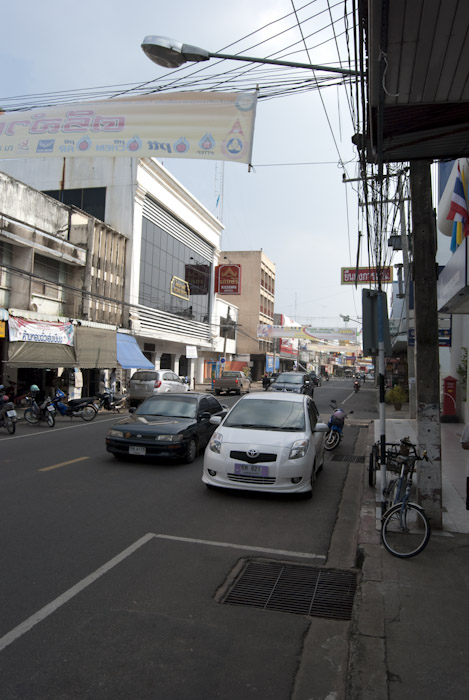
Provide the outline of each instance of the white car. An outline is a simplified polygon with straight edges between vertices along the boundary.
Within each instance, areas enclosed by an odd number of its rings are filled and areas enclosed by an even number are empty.
[[[327,425],[318,421],[319,416],[315,403],[308,395],[283,392],[246,394],[233,407],[224,419],[214,416],[209,420],[219,426],[213,435],[205,451],[202,481],[209,487],[303,494],[311,497],[317,473],[324,464],[324,444]]]

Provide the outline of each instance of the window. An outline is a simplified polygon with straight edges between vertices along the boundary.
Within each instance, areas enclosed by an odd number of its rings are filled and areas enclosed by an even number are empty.
[[[58,299],[62,296],[62,290],[61,286],[65,281],[66,269],[65,264],[57,260],[40,255],[36,253],[34,257],[34,261],[33,274],[41,279],[33,279],[32,284],[32,293],[51,298]]]
[[[211,265],[209,260],[204,258],[200,253],[195,253],[192,248],[178,240],[152,221],[144,217],[142,225],[142,240],[140,270],[139,303],[189,319],[207,323],[210,313]],[[190,299],[182,299],[170,293],[170,281],[173,276],[188,281],[191,287]],[[193,279],[196,272],[199,279]]]
[[[105,221],[106,188],[101,187],[95,188],[86,188],[58,190],[45,190],[44,193],[53,198],[67,205],[73,205],[93,216],[101,221]]]

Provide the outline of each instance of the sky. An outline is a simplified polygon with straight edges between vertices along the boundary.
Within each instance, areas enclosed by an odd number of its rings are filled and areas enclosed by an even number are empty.
[[[335,86],[258,102],[251,170],[245,165],[210,161],[165,159],[162,164],[225,226],[220,247],[225,250],[262,250],[276,265],[275,311],[307,325],[332,327],[345,325],[340,315],[361,318],[361,288],[340,284],[341,267],[355,266],[359,223],[357,199],[354,184],[343,184],[343,176],[357,178],[357,153],[350,140],[354,130],[343,86]],[[163,35],[216,52],[238,41],[235,46],[224,52],[264,57],[302,38],[298,26],[265,44],[253,48],[253,44],[295,25],[295,9],[305,34],[313,35],[305,41],[309,47],[333,36],[330,30],[317,31],[330,23],[329,7],[334,17],[343,15],[344,1],[324,0],[239,0],[235,3],[224,0],[176,0],[171,4],[146,0],[94,2],[87,0],[63,8],[50,0],[8,3],[2,10],[3,35],[0,50],[2,73],[0,108],[12,97],[126,84],[138,84],[164,77],[167,71],[149,61],[139,46],[146,35]],[[308,55],[303,50],[289,56],[289,60],[337,66],[338,54],[335,41],[328,40]],[[264,26],[265,30],[239,43],[239,40]],[[362,256],[360,266],[368,266],[368,260]],[[290,13],[290,17],[270,25]]]

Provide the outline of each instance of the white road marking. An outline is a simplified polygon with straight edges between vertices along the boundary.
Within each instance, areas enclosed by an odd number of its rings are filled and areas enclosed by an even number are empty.
[[[158,534],[154,537],[161,539],[166,539],[185,542],[237,549],[241,549],[260,552],[268,554],[275,554],[300,558],[317,559],[326,559],[326,555],[322,555],[286,550],[282,550],[230,543],[205,540]]]
[[[281,550],[229,543],[151,533],[148,533],[142,537],[88,576],[83,579],[14,628],[0,639],[0,652],[50,615],[124,560],[152,539],[161,539],[237,549],[260,552],[267,554],[274,554],[311,559],[327,559],[324,555]]]
[[[37,624],[43,620],[103,575],[116,566],[142,546],[155,537],[154,533],[148,533],[120,553],[94,572],[70,588],[61,595],[39,610],[1,638],[0,639],[0,651],[34,627]]]
[[[59,428],[55,427],[51,429],[48,426],[47,430],[33,432],[24,434],[22,433],[11,436],[0,438],[0,441],[7,440],[22,439],[27,437],[43,435],[50,435],[49,431],[53,431],[55,433],[59,431],[82,427],[90,423],[89,421],[87,422],[82,422],[67,426]],[[97,423],[110,422],[116,422],[116,417],[112,418],[98,420]]]

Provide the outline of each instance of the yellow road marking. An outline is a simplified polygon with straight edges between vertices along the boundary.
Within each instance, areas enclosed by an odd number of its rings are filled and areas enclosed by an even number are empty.
[[[54,465],[39,469],[38,471],[47,471],[62,467],[71,464],[89,459],[89,457],[85,456],[84,457],[80,457],[75,459],[64,462]]]

